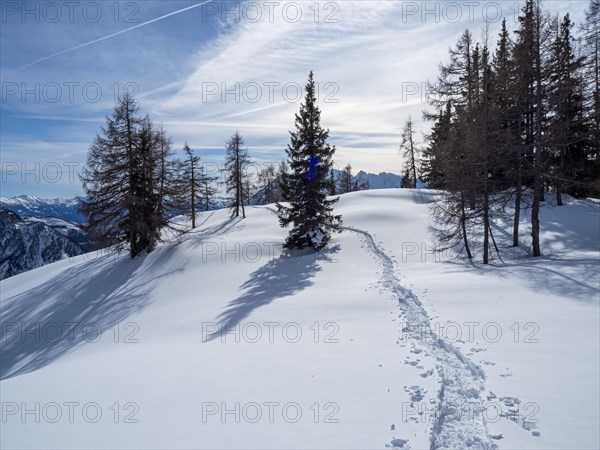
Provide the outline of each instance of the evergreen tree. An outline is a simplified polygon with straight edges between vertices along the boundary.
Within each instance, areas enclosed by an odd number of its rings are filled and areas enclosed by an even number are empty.
[[[495,149],[500,145],[504,137],[500,124],[503,116],[496,113],[494,98],[495,92],[493,86],[494,80],[489,52],[486,43],[482,50],[478,101],[475,107],[475,119],[471,130],[475,147],[475,153],[480,165],[475,170],[478,199],[477,211],[481,218],[481,225],[483,229],[483,243],[482,260],[483,264],[488,264],[490,259],[490,249],[493,238],[491,225],[493,212],[497,203],[500,199],[493,195],[500,186],[502,180],[496,169],[502,166],[502,158]]]
[[[431,87],[435,95],[429,102],[438,110],[435,115],[425,114],[425,118],[434,121],[421,162],[422,177],[429,187],[444,190],[434,208],[435,221],[439,224],[438,238],[446,248],[462,246],[468,257],[472,258],[469,233],[480,228],[483,239],[483,263],[489,263],[491,247],[498,251],[492,232],[492,222],[495,214],[507,214],[504,208],[514,197],[513,246],[519,246],[519,226],[523,204],[531,208],[532,253],[534,257],[541,255],[539,214],[546,187],[554,187],[558,205],[562,204],[562,192],[581,197],[600,187],[600,169],[594,122],[598,81],[598,17],[600,9],[598,0],[592,0],[584,26],[584,53],[588,61],[586,73],[583,58],[578,58],[570,18],[566,17],[552,28],[539,0],[526,0],[520,16],[513,44],[504,20],[494,56],[490,59],[487,42],[482,46],[474,42],[469,31],[464,32],[454,49],[450,49],[450,64],[441,65],[437,84]]]
[[[437,171],[443,175],[442,187],[446,190],[432,207],[434,219],[439,226],[435,231],[443,249],[462,248],[469,259],[473,257],[469,243],[468,231],[476,212],[481,169],[479,150],[480,138],[475,124],[481,97],[481,53],[478,45],[474,45],[471,34],[467,29],[460,37],[455,49],[450,49],[450,64],[440,66],[440,76],[434,89],[437,95],[430,98],[431,104],[446,112],[439,115],[437,127],[429,138],[430,144],[425,156],[430,164],[435,163]],[[431,170],[426,166],[426,172]]]
[[[281,182],[289,173],[289,167],[287,161],[283,160],[279,164],[276,171],[276,179],[273,184],[273,202],[279,203],[284,200],[284,194],[282,190]]]
[[[547,108],[545,103],[547,83],[547,66],[544,56],[547,49],[549,34],[546,15],[542,11],[539,0],[526,0],[525,4],[519,17],[519,27],[516,32],[517,36],[512,59],[517,77],[515,85],[515,94],[519,116],[524,157],[527,161],[525,172],[529,184],[532,188],[531,213],[531,225],[532,247],[533,257],[541,256],[541,250],[539,234],[539,215],[541,203],[544,199],[544,174],[547,162],[545,135]]]
[[[496,116],[499,136],[494,146],[497,154],[497,164],[494,168],[498,179],[498,187],[505,190],[514,197],[513,232],[513,247],[518,247],[519,241],[520,216],[523,197],[523,189],[525,164],[524,160],[525,146],[521,139],[523,127],[518,106],[517,94],[520,81],[514,66],[513,56],[514,48],[506,24],[506,20],[502,20],[502,27],[492,65],[492,84],[491,88],[493,99],[492,107]],[[510,196],[505,202],[510,202]]]
[[[328,185],[329,189],[329,195],[334,197],[337,193],[335,176],[333,167],[332,169],[331,167],[330,172]]]
[[[441,162],[443,166],[445,190],[441,194],[438,199],[432,206],[433,217],[437,226],[434,230],[442,251],[453,249],[458,249],[460,254],[464,251],[470,261],[473,257],[469,242],[469,233],[473,212],[468,207],[468,190],[472,188],[470,181],[467,176],[469,165],[464,163],[467,158],[465,150],[467,114],[464,106],[458,106],[455,113],[455,117],[449,129],[448,135],[443,147],[443,158]]]
[[[286,149],[291,173],[283,177],[281,182],[284,198],[290,205],[277,204],[280,223],[282,227],[292,226],[284,246],[289,249],[301,249],[305,248],[320,249],[327,245],[332,233],[341,231],[341,216],[333,214],[333,205],[338,199],[328,200],[326,196],[330,187],[328,180],[329,172],[332,166],[335,147],[331,147],[327,142],[329,131],[322,128],[320,122],[320,110],[316,104],[315,84],[312,71],[309,74],[304,101],[295,117],[295,131],[290,132],[291,142]]]
[[[409,167],[406,165],[402,175],[401,183],[400,187],[404,189],[413,187],[413,183],[411,179],[411,175]]]
[[[445,185],[445,178],[443,168],[443,162],[444,148],[448,141],[451,125],[451,102],[447,102],[443,110],[439,111],[438,115],[425,115],[426,119],[434,121],[431,132],[425,137],[428,144],[424,149],[421,155],[420,169],[422,181],[426,183],[429,189],[444,189]]]
[[[245,209],[244,204],[248,196],[248,176],[247,169],[250,163],[250,158],[248,154],[247,149],[243,148],[245,142],[237,130],[226,144],[226,157],[225,164],[226,178],[225,183],[227,192],[230,196],[230,208],[232,213],[232,217],[239,217],[241,211],[242,217],[245,218]]]
[[[585,77],[588,82],[584,85],[584,97],[586,114],[588,123],[589,135],[587,147],[588,161],[588,170],[585,181],[590,191],[588,195],[596,197],[600,196],[600,0],[590,0],[590,5],[586,11],[585,20],[582,26],[583,44],[582,48],[585,59]]]
[[[586,148],[587,126],[584,113],[583,94],[583,81],[580,75],[583,59],[575,56],[571,31],[573,25],[567,13],[561,24],[557,19],[554,24],[556,30],[551,49],[552,55],[550,70],[549,97],[549,108],[553,113],[548,124],[547,139],[549,147],[553,150],[551,157],[556,195],[557,205],[562,206],[562,193],[565,191],[575,195],[585,192],[575,180],[586,180],[585,172],[588,166],[586,159]]]

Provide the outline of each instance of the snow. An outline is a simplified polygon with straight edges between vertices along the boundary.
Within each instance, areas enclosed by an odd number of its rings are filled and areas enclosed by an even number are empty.
[[[61,198],[47,199],[42,199],[38,197],[29,195],[19,195],[19,196],[8,198],[4,197],[0,197],[0,205],[14,212],[23,218],[37,218],[45,221],[54,218],[60,219],[75,225],[85,222],[85,218],[79,210],[79,202],[78,198],[65,199]]]
[[[401,183],[402,177],[399,175],[391,173],[382,172],[378,174],[368,173],[361,170],[354,177],[354,181],[360,183],[369,182],[369,189],[374,189],[395,188],[399,187]]]
[[[599,448],[599,387],[600,207],[592,202],[567,199],[567,206],[542,209],[542,244],[547,256],[537,259],[505,259],[485,268],[432,254],[429,209],[433,191],[385,189],[343,194],[335,210],[344,217],[344,233],[334,235],[328,248],[317,254],[281,256],[286,230],[279,228],[272,206],[248,208],[246,220],[230,219],[226,210],[200,213],[197,231],[136,261],[111,253],[81,255],[0,281],[2,336],[1,346],[2,448],[412,448],[557,448]],[[57,329],[65,336],[53,339]]]

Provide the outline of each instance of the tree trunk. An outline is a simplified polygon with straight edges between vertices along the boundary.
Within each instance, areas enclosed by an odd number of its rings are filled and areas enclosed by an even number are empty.
[[[191,206],[192,224],[192,228],[193,230],[196,226],[196,210],[195,206],[196,194],[195,189],[196,185],[195,174],[195,170],[193,158],[191,158]]]
[[[484,232],[483,255],[483,264],[489,264],[489,230],[490,226],[489,215],[489,196],[487,192],[485,192],[484,197],[483,217],[484,225]]]
[[[559,172],[558,176],[556,180],[556,194],[557,206],[563,206],[562,193],[562,178],[564,178],[565,153],[566,152],[565,145],[561,146],[559,168]]]
[[[520,218],[522,198],[522,156],[521,147],[518,143],[517,156],[517,176],[516,185],[515,206],[513,229],[513,247],[519,247],[519,234]]]
[[[532,240],[533,256],[537,257],[541,256],[539,233],[539,219],[540,203],[543,199],[543,183],[541,175],[541,170],[543,146],[542,123],[543,116],[542,105],[542,78],[541,55],[541,14],[539,2],[536,6],[536,62],[536,106],[535,141],[535,152],[533,162],[533,180],[534,188],[531,217],[532,233]]]
[[[411,126],[410,137],[411,159],[412,170],[413,178],[413,188],[416,189],[417,187],[417,176],[415,158],[415,153],[413,140],[412,133],[412,124]]]
[[[464,194],[461,190],[460,196],[461,194],[461,225],[462,231],[463,241],[468,258],[472,261],[472,255],[469,247],[466,226],[466,222],[465,199]]]
[[[133,149],[133,133],[131,119],[129,115],[129,102],[127,105],[127,115],[126,119],[127,127],[127,144],[128,160],[129,182],[129,203],[128,207],[129,221],[129,232],[130,254],[133,259],[137,255],[136,231],[137,223],[137,209],[135,199],[135,188],[136,190],[134,172],[135,171]]]

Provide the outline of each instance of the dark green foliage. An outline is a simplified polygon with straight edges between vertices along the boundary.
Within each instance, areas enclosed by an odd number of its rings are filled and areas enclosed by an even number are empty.
[[[295,119],[295,131],[290,132],[291,141],[286,150],[290,172],[281,177],[280,185],[284,200],[289,202],[289,206],[277,204],[279,220],[282,227],[292,226],[284,246],[289,249],[322,249],[331,238],[331,233],[341,231],[341,216],[333,214],[333,204],[339,199],[327,199],[327,194],[331,191],[330,172],[332,167],[335,148],[326,143],[330,132],[322,128],[320,122],[320,111],[316,103],[314,79],[311,71],[308,79],[305,98]]]

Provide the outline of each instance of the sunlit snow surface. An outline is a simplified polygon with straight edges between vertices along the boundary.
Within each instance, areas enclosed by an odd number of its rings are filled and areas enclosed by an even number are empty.
[[[503,259],[485,268],[431,252],[436,247],[429,229],[432,191],[394,190],[356,192],[342,196],[335,212],[343,215],[345,230],[320,254],[280,255],[286,231],[279,228],[272,206],[247,208],[247,220],[230,219],[226,210],[200,214],[198,230],[134,262],[113,254],[90,254],[62,261],[1,281],[1,383],[2,414],[0,446],[4,448],[383,448],[394,445],[405,448],[599,448],[599,385],[600,207],[590,201],[568,200],[565,207],[546,207],[541,211],[543,258],[527,259],[529,233],[524,212],[522,249],[503,252]],[[499,224],[493,229],[500,246],[509,241],[510,224]]]

